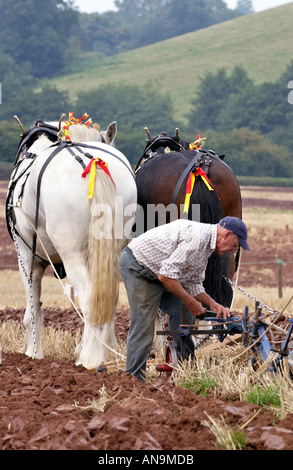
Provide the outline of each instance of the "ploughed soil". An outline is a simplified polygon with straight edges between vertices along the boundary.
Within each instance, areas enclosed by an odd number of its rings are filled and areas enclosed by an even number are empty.
[[[214,434],[203,422],[224,417],[225,422],[239,430],[242,426],[247,437],[246,450],[293,450],[293,413],[280,420],[274,414],[257,405],[238,400],[237,396],[218,398],[211,395],[204,398],[196,395],[191,391],[174,385],[173,380],[166,380],[164,375],[160,376],[151,384],[143,384],[122,371],[96,373],[57,358],[51,359],[33,360],[22,354],[2,354],[0,370],[0,450],[93,450],[120,451],[125,450],[174,451],[219,450]],[[277,254],[285,259],[293,261],[292,234],[293,227],[286,227],[280,244],[280,233],[272,230],[269,235],[262,229],[254,238],[250,238],[251,252],[243,257],[242,261],[274,260]],[[241,272],[241,282],[247,286],[257,284],[276,286],[277,267],[273,262],[269,270],[244,263]],[[45,326],[74,330],[82,326],[74,312],[45,308]],[[2,248],[0,262],[1,268],[17,269],[14,247],[8,236],[4,219],[0,217],[1,243]],[[117,311],[116,334],[125,340],[129,323],[129,311]],[[4,322],[11,319],[21,322],[24,310],[15,311],[8,306],[0,314],[0,321]],[[288,263],[283,270],[283,285],[292,285],[293,264]],[[108,396],[103,411],[95,411],[91,405],[94,401],[99,402],[103,395]],[[252,202],[243,200],[244,205]]]

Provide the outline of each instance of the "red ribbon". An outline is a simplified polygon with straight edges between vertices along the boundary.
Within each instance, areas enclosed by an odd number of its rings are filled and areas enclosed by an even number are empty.
[[[99,158],[95,159],[93,158],[85,169],[83,173],[82,172],[82,177],[86,177],[87,175],[91,170],[93,163],[98,164],[101,168],[111,179],[114,185],[115,185],[107,166],[105,162]]]
[[[216,193],[220,201],[220,197],[215,189],[213,185],[207,176],[205,171],[200,167],[198,167],[196,172],[195,173],[191,172],[187,181],[186,188],[186,193],[187,195],[191,195],[193,189],[193,185],[194,181],[193,176],[199,176],[202,178],[209,190],[214,190]]]
[[[93,158],[85,169],[83,173],[82,172],[82,177],[86,177],[88,173],[90,174],[89,179],[89,192],[88,190],[89,195],[88,198],[92,200],[94,193],[95,180],[96,174],[96,165],[99,165],[102,170],[109,176],[115,187],[115,184],[108,169],[107,165],[104,161],[99,158]]]
[[[205,171],[200,167],[199,166],[196,172],[195,171],[195,176],[200,176],[205,180],[206,180],[211,187],[212,188],[215,190],[214,187],[211,182],[207,176]]]

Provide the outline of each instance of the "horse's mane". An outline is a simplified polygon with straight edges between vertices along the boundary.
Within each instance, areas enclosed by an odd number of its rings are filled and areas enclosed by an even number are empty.
[[[28,148],[40,137],[44,135],[48,138],[53,142],[58,140],[58,135],[59,123],[54,121],[52,122],[46,122],[39,120],[29,129],[23,134],[21,142],[28,136],[30,138],[28,142]],[[69,137],[72,142],[93,141],[101,141],[102,137],[98,127],[90,127],[85,125],[81,123],[77,123],[68,127],[68,131]],[[64,123],[61,128],[64,133]]]
[[[72,125],[68,128],[69,136],[72,142],[93,141],[99,141],[101,140],[101,136],[99,130],[93,127],[89,127],[81,124],[74,124],[76,125]]]
[[[65,125],[68,132],[69,137],[72,142],[93,141],[102,141],[101,137],[100,126],[95,124],[91,125],[91,126],[83,124],[84,123],[75,122],[68,126],[62,122],[61,125],[61,130],[65,133]],[[58,132],[59,127],[59,123],[56,121],[46,123],[50,126],[55,127]]]

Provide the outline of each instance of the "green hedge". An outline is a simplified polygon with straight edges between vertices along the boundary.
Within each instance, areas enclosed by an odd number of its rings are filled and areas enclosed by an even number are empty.
[[[260,186],[281,187],[293,187],[293,178],[288,178],[268,177],[264,177],[244,176],[240,176],[236,178],[239,180],[238,181],[241,186]]]

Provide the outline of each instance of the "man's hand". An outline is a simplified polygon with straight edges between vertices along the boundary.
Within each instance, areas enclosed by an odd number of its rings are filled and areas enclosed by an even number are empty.
[[[229,309],[214,301],[209,295],[204,292],[196,296],[196,301],[197,300],[203,304],[208,305],[211,311],[216,312],[217,312],[216,318],[218,318],[222,315],[225,320],[230,317],[230,313]]]
[[[201,303],[189,294],[186,291],[181,285],[178,280],[173,279],[160,275],[158,277],[159,280],[169,292],[180,298],[180,299],[186,306],[192,315],[196,316],[204,314],[205,310]]]
[[[226,308],[220,304],[213,302],[214,303],[210,303],[210,309],[215,312],[217,312],[217,314],[216,318],[218,318],[222,316],[225,320],[230,317],[230,313],[229,309]]]
[[[193,316],[197,316],[201,315],[205,313],[205,309],[202,304],[195,299],[191,297],[190,302],[185,303],[189,311]]]

